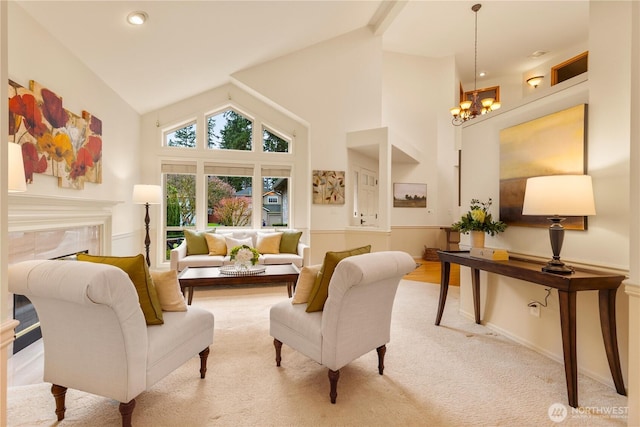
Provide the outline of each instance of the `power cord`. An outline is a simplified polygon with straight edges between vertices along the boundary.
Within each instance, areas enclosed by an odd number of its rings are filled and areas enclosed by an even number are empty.
[[[545,296],[544,303],[537,301],[532,301],[528,303],[528,307],[535,307],[539,305],[539,306],[546,307],[548,306],[548,298],[550,297],[552,288],[546,288],[547,295]]]

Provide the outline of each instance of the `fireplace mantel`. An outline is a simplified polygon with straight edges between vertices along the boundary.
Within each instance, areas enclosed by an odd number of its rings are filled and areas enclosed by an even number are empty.
[[[8,195],[8,219],[9,231],[27,230],[47,228],[63,228],[71,224],[80,225],[88,221],[94,225],[98,219],[107,217],[111,218],[113,206],[123,202],[117,201],[35,195],[23,193],[13,193]],[[78,224],[78,220],[83,221]]]
[[[122,202],[118,201],[65,197],[58,197],[42,195],[34,195],[26,193],[10,193],[8,197],[8,233],[24,231],[55,230],[81,226],[97,225],[101,227],[102,254],[110,254],[111,250],[112,224],[112,210],[114,206]]]

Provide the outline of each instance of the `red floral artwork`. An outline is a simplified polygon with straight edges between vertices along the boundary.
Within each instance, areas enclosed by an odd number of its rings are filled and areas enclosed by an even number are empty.
[[[25,178],[28,183],[33,183],[33,173],[44,173],[47,168],[47,159],[43,154],[40,158],[38,155],[38,152],[35,145],[28,142],[21,145],[25,170]]]
[[[33,174],[38,173],[57,177],[59,186],[78,189],[82,189],[85,182],[102,183],[102,121],[84,110],[80,117],[63,108],[62,98],[32,80],[29,89],[9,80],[9,134],[13,142],[20,144],[22,148],[27,183],[33,182]]]

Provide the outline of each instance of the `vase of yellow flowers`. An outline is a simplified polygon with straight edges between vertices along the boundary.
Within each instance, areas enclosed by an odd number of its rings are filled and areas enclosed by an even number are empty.
[[[489,209],[492,204],[492,199],[490,198],[485,203],[477,199],[471,199],[470,209],[460,220],[452,225],[452,230],[457,231],[463,234],[471,234],[471,247],[484,247],[484,242],[485,234],[489,234],[493,236],[505,230],[507,226],[503,221],[494,221]]]
[[[236,269],[240,271],[245,271],[258,262],[259,256],[259,252],[255,249],[247,245],[242,245],[232,248],[230,254],[230,260],[234,262]]]

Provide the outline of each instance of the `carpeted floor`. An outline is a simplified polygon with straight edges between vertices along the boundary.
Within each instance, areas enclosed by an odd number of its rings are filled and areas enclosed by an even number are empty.
[[[377,375],[377,355],[373,351],[341,369],[336,406],[329,403],[327,369],[284,346],[282,368],[275,367],[273,344],[268,332],[269,306],[286,298],[286,289],[281,286],[274,287],[197,290],[193,304],[212,310],[217,318],[206,380],[199,379],[199,361],[196,357],[138,397],[133,419],[134,426],[517,426],[626,426],[626,416],[604,415],[609,411],[625,411],[628,399],[608,387],[582,375],[579,379],[580,414],[569,413],[563,423],[555,424],[547,413],[553,403],[567,403],[563,365],[503,337],[458,315],[458,288],[451,288],[441,326],[433,326],[440,286],[422,282],[402,280],[394,306],[391,342],[387,346],[384,376]],[[50,385],[42,383],[8,389],[8,426],[56,426],[53,399],[49,391]],[[121,423],[117,402],[69,389],[66,417],[59,425],[116,426]]]

